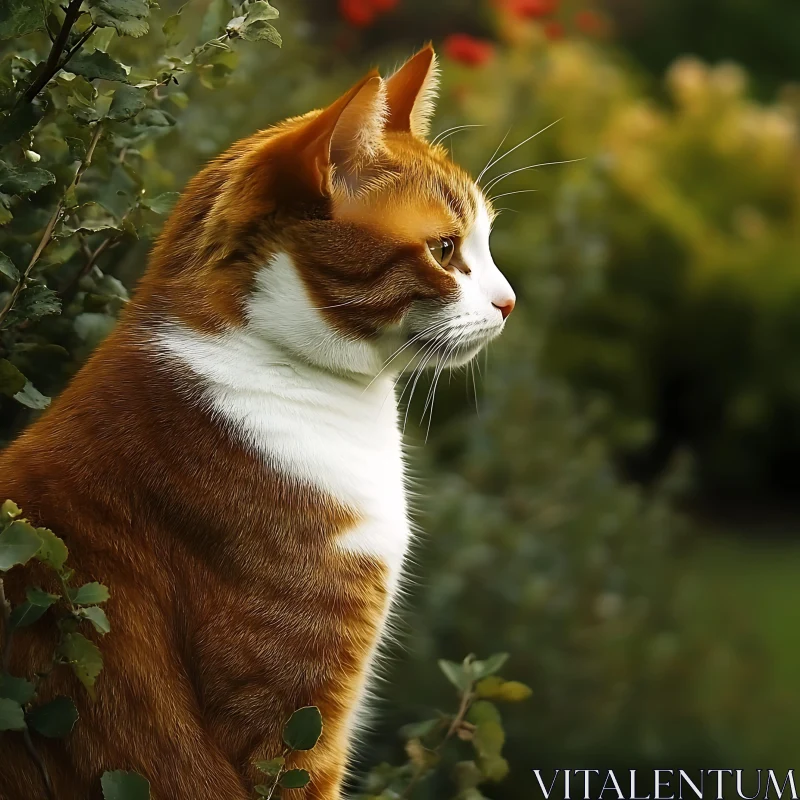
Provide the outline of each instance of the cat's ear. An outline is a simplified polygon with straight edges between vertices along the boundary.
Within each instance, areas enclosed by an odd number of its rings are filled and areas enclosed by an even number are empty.
[[[360,175],[376,157],[382,148],[387,111],[385,83],[374,69],[340,98],[321,112],[309,123],[305,138],[307,142],[303,152],[317,176],[322,193],[329,191],[333,180],[340,181],[350,190],[356,189]]]
[[[388,109],[387,130],[407,132],[421,138],[427,136],[434,111],[439,82],[439,73],[436,56],[432,46],[429,44],[411,58],[390,77],[386,81],[386,92]]]

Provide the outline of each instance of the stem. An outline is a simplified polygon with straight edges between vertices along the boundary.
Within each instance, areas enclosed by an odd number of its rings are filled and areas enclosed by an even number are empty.
[[[58,71],[64,68],[71,58],[94,33],[97,29],[98,25],[92,23],[81,36],[74,46],[68,51],[58,67]]]
[[[23,732],[23,740],[27,751],[37,767],[44,783],[48,800],[56,800],[56,797],[46,764],[32,742],[29,730],[26,728]]]
[[[93,251],[86,249],[87,260],[74,277],[69,282],[60,293],[63,302],[69,302],[74,295],[81,278],[89,274],[92,268],[97,262],[102,254],[119,239],[119,232],[116,232],[106,237],[97,248]]]
[[[81,13],[82,0],[71,0],[66,10],[63,24],[54,41],[43,70],[23,95],[22,100],[31,103],[39,93],[62,67],[61,57],[66,47],[70,32]],[[74,47],[68,57],[74,52]]]
[[[4,624],[4,640],[2,652],[2,671],[7,673],[10,663],[11,649],[13,633],[10,623],[11,611],[11,606],[5,595],[5,590],[3,581],[0,577],[0,606],[2,613]]]
[[[54,230],[63,210],[65,197],[78,185],[84,173],[90,165],[97,144],[102,132],[102,124],[97,122],[94,133],[86,154],[80,164],[71,183],[59,201],[47,225],[40,241],[27,267],[21,276],[0,314],[0,326],[12,309],[24,287],[34,267],[51,240]]]
[[[269,793],[266,797],[266,800],[271,800],[278,786],[281,776],[286,772],[286,768],[285,760],[291,751],[288,747],[283,749],[282,755],[284,759],[284,763],[283,767],[279,770],[271,787]]]
[[[447,732],[441,742],[434,748],[433,752],[439,754],[447,742],[454,734],[462,724],[474,697],[472,693],[472,683],[469,688],[462,693],[459,708],[450,725]],[[406,787],[399,796],[398,800],[405,800],[410,797],[413,790],[429,769],[422,767],[415,771]]]

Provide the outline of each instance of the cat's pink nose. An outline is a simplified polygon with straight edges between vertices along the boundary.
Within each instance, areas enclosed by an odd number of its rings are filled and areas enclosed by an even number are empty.
[[[515,307],[515,299],[513,296],[506,298],[499,302],[493,302],[493,305],[500,310],[504,320],[508,317]]]

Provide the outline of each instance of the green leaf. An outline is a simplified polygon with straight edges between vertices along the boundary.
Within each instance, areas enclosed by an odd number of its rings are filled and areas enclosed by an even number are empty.
[[[38,410],[46,408],[50,403],[50,398],[38,391],[30,381],[26,381],[26,383],[22,390],[21,390],[14,395],[14,399],[26,407]]]
[[[310,750],[315,746],[322,732],[323,724],[319,709],[315,706],[308,706],[297,710],[292,715],[283,730],[283,740],[287,746],[294,750]]]
[[[79,633],[67,633],[62,640],[58,653],[72,668],[75,674],[93,697],[94,695],[94,685],[98,676],[102,670],[102,656],[96,645]]]
[[[304,769],[294,769],[286,771],[280,779],[279,784],[282,788],[291,789],[304,788],[310,781],[310,775],[308,771]]]
[[[472,704],[466,719],[475,725],[479,725],[488,722],[500,724],[501,720],[500,712],[494,704],[486,700],[478,700]]]
[[[167,19],[162,27],[162,31],[165,37],[167,47],[173,47],[179,44],[185,36],[185,32],[181,31],[182,13],[185,4],[176,13],[167,18]]]
[[[27,380],[22,372],[14,365],[6,359],[0,359],[0,394],[8,396],[14,396],[25,387]]]
[[[128,74],[122,65],[100,50],[89,53],[81,52],[72,57],[65,68],[69,72],[80,75],[89,80],[98,79],[113,81],[127,82]]]
[[[246,17],[246,21],[267,21],[279,18],[279,11],[266,0],[256,0],[248,6]]]
[[[18,628],[25,627],[35,622],[42,617],[45,612],[49,608],[59,599],[58,595],[48,593],[40,589],[33,587],[29,587],[26,592],[26,601],[15,607],[12,611],[10,618],[10,623],[13,628]]]
[[[271,785],[263,784],[254,785],[254,789],[259,796],[265,797],[269,797],[271,791],[273,787]]]
[[[35,688],[33,684],[25,679],[12,676],[6,673],[0,675],[0,697],[11,699],[21,705],[28,703],[35,696]]]
[[[20,277],[20,273],[14,264],[8,256],[1,252],[0,253],[0,273],[14,282],[18,281]]]
[[[141,204],[158,214],[166,214],[170,212],[180,196],[180,192],[165,192],[151,199],[144,198]]]
[[[4,0],[0,6],[0,40],[9,39],[20,37],[36,31],[44,29],[46,19],[49,9],[45,0]]]
[[[487,779],[496,782],[500,782],[508,775],[509,769],[509,765],[506,759],[499,755],[480,756],[479,762],[480,768]]]
[[[468,690],[471,684],[471,674],[464,665],[445,660],[439,660],[438,664],[447,679],[457,688],[462,691]]]
[[[82,617],[90,621],[97,632],[103,635],[110,632],[111,628],[110,623],[103,609],[96,606],[89,606],[91,607],[79,609],[77,613]]]
[[[27,285],[19,295],[16,303],[3,322],[2,327],[8,328],[25,321],[33,321],[47,315],[60,313],[61,303],[56,293],[39,280],[29,280]]]
[[[33,527],[24,520],[14,520],[0,535],[0,571],[6,571],[16,565],[24,564],[34,556],[41,546],[41,540],[36,533]]]
[[[432,733],[437,729],[443,725],[442,719],[430,719],[428,720],[404,725],[400,730],[401,735],[407,739],[422,739]]]
[[[44,108],[30,103],[24,103],[7,113],[0,115],[0,147],[17,140],[30,132],[37,124],[44,114]]]
[[[471,666],[474,679],[477,680],[484,678],[497,672],[504,666],[509,657],[509,653],[499,653],[489,657],[484,661],[474,661]]]
[[[135,772],[117,771],[110,771],[103,774],[101,781],[104,800],[150,800],[150,785],[147,779]]]
[[[36,192],[45,186],[55,182],[55,176],[50,172],[42,168],[33,166],[28,162],[24,162],[19,168],[4,162],[0,161],[0,190],[10,194],[14,194],[22,196]]]
[[[505,734],[501,724],[498,722],[487,721],[478,724],[472,739],[473,745],[480,756],[484,758],[492,758],[500,756],[505,740]]]
[[[58,571],[62,569],[68,557],[68,550],[64,542],[60,538],[47,528],[40,527],[35,530],[42,542],[42,546],[36,555],[37,559]]]
[[[283,756],[279,756],[270,760],[264,760],[256,761],[254,764],[258,770],[270,776],[274,777],[279,774],[285,763],[285,759]]]
[[[242,16],[236,17],[229,22],[226,29],[229,33],[250,41],[267,40],[279,47],[283,44],[280,34],[268,21],[279,17],[278,11],[265,0],[256,0],[247,9],[246,13]]]
[[[126,36],[138,37],[148,33],[149,25],[146,19],[149,15],[149,6],[146,0],[89,0],[90,10],[93,23],[101,27],[113,27],[120,36]]]
[[[2,697],[0,700],[0,731],[20,731],[26,729],[24,714],[23,710],[20,704],[11,699]]]
[[[133,118],[137,114],[146,107],[146,90],[131,86],[123,86],[115,91],[107,116],[111,120],[125,120]]]
[[[11,197],[8,195],[0,192],[0,225],[5,225],[13,219],[13,214],[11,210]]]
[[[90,582],[76,589],[69,589],[68,592],[69,599],[76,605],[93,605],[107,601],[110,595],[108,589],[103,584],[96,582]]]
[[[27,718],[28,725],[42,735],[48,738],[63,738],[70,733],[78,719],[78,711],[72,699],[65,696],[59,696],[51,701],[30,711]]]
[[[87,150],[86,144],[82,139],[75,137],[65,137],[65,141],[69,149],[71,158],[75,161],[80,161],[86,156]]]
[[[0,524],[4,524],[21,515],[22,511],[12,500],[9,499],[4,501],[0,507]]]

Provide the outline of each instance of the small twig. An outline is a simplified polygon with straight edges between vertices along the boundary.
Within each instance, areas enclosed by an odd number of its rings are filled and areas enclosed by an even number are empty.
[[[56,796],[53,787],[51,779],[46,765],[40,754],[36,749],[32,741],[29,730],[26,728],[23,732],[23,740],[27,751],[39,770],[46,789],[48,800],[56,800]]]
[[[83,252],[86,256],[86,261],[74,276],[59,293],[63,302],[69,302],[76,292],[79,282],[84,276],[88,275],[103,253],[117,242],[120,237],[120,232],[116,231],[114,233],[106,237],[94,251],[91,250],[83,239],[81,243]]]
[[[73,47],[69,49],[64,58],[60,63],[57,71],[64,69],[66,65],[77,51],[78,51],[94,33],[99,28],[93,22],[81,36]]]
[[[466,715],[474,698],[472,691],[472,683],[462,694],[459,707],[442,741],[433,749],[432,753],[439,754],[444,746],[451,738],[463,723]],[[423,766],[415,771],[410,780],[403,791],[399,796],[398,800],[407,800],[421,779],[429,770]]]
[[[4,634],[5,638],[2,651],[2,671],[7,673],[10,663],[11,649],[13,633],[10,622],[11,614],[11,606],[5,595],[5,590],[3,581],[0,577],[0,607],[4,622]]]
[[[39,93],[61,68],[61,57],[66,47],[70,32],[75,23],[81,15],[82,0],[71,0],[65,11],[64,21],[54,41],[44,67],[39,75],[23,94],[22,99],[27,102],[32,102]]]
[[[24,288],[29,277],[34,267],[51,240],[54,231],[63,210],[65,197],[77,186],[85,172],[90,166],[95,149],[102,132],[102,124],[97,122],[93,136],[86,153],[78,168],[72,181],[64,194],[60,199],[52,215],[49,220],[41,239],[27,267],[22,274],[0,314],[0,326],[12,309],[18,297]]]

